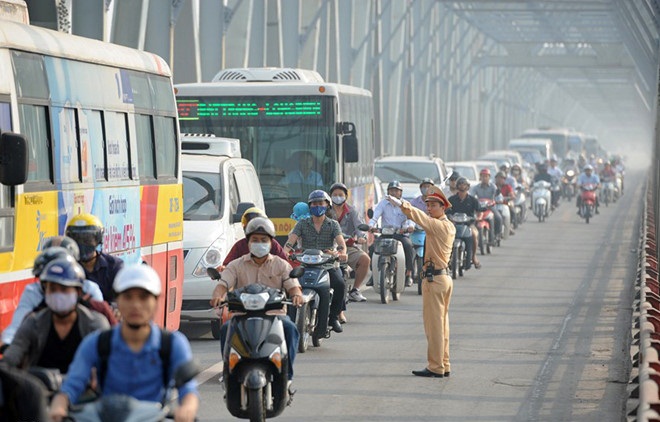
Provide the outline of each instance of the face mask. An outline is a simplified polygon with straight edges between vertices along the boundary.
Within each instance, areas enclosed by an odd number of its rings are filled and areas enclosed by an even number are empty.
[[[267,255],[270,251],[271,247],[271,243],[251,243],[249,246],[250,253],[254,256],[258,258],[261,258]]]
[[[342,205],[346,200],[346,198],[342,196],[333,196],[332,198],[332,202],[337,205]]]
[[[324,215],[326,211],[326,207],[324,206],[314,206],[310,207],[310,213],[314,216],[315,216],[319,217]]]
[[[45,295],[45,301],[48,307],[55,313],[61,315],[66,315],[73,311],[78,301],[78,297],[77,293],[50,293]]]
[[[80,261],[82,262],[86,262],[90,261],[95,257],[97,248],[96,246],[86,245],[79,245],[80,253]]]
[[[426,187],[424,187],[420,189],[422,195],[425,196],[426,196],[427,192],[428,192],[428,188]]]

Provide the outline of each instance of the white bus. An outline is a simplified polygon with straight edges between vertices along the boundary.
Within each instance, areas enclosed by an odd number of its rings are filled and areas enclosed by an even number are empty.
[[[181,129],[190,133],[205,133],[240,139],[242,156],[252,162],[260,178],[267,215],[273,219],[280,239],[288,234],[295,222],[289,218],[294,204],[300,201],[306,202],[307,196],[314,189],[328,189],[335,182],[344,182],[349,189],[351,201],[363,215],[373,206],[374,126],[372,98],[370,91],[349,86],[324,82],[318,73],[306,70],[273,68],[251,68],[247,69],[229,69],[219,72],[211,83],[180,84],[175,86]],[[235,208],[241,198],[230,198]]]
[[[170,71],[165,61],[155,55],[107,43],[48,30],[5,19],[11,15],[0,16],[0,131],[20,133],[25,146],[22,161],[17,151],[7,153],[4,133],[0,154],[0,234],[0,331],[8,324],[25,285],[34,280],[30,270],[44,238],[63,234],[67,223],[74,215],[84,212],[95,214],[104,223],[103,249],[130,263],[146,262],[156,269],[163,283],[157,322],[171,329],[178,329],[182,295],[183,265],[182,237],[183,225],[179,135],[175,100]]]

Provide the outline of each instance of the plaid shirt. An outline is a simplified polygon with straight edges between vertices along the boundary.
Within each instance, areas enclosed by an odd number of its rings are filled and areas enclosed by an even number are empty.
[[[342,233],[339,223],[335,220],[326,217],[322,224],[320,232],[316,231],[312,218],[310,217],[301,220],[297,222],[292,231],[302,242],[302,249],[309,249],[328,250],[334,248],[335,240],[336,237],[342,234]]]

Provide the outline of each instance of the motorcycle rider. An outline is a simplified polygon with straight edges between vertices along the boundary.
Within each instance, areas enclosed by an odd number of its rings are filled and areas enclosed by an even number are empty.
[[[449,202],[451,203],[451,207],[444,212],[448,215],[456,213],[463,213],[476,219],[476,214],[479,209],[479,201],[473,196],[469,195],[469,191],[470,185],[467,179],[461,177],[456,181],[457,193],[448,198]],[[478,231],[475,225],[475,219],[470,226],[472,235],[471,239],[466,239],[466,245],[468,253],[468,260],[470,267],[473,263],[476,269],[480,269],[481,265],[477,257],[476,249],[478,242]]]
[[[448,184],[441,188],[446,197],[456,194],[457,191],[456,182],[460,177],[460,176],[459,172],[453,171],[450,175],[448,179]],[[425,211],[426,209],[424,204],[424,208],[419,208]]]
[[[231,262],[227,265],[222,274],[222,278],[213,291],[211,305],[217,307],[224,301],[228,291],[244,287],[256,283],[278,289],[285,289],[294,306],[301,306],[303,302],[301,286],[296,278],[288,278],[292,268],[288,261],[270,253],[272,249],[271,244],[275,237],[275,229],[272,221],[264,217],[256,217],[247,224],[245,232],[250,252]],[[295,325],[286,314],[286,309],[270,311],[268,312],[280,315],[287,345],[289,364],[288,372],[289,380],[293,380],[293,367],[300,335]],[[223,352],[229,321],[221,326],[220,343]]]
[[[123,261],[120,259],[101,251],[101,247],[104,233],[104,227],[100,220],[94,215],[87,213],[83,213],[75,216],[69,221],[66,227],[65,235],[73,239],[78,245],[80,252],[80,257],[79,262],[85,271],[86,278],[97,283],[102,291],[104,300],[108,302],[114,302],[113,282],[118,272],[123,266]]]
[[[402,244],[405,253],[406,281],[406,286],[412,285],[412,273],[415,251],[408,234],[414,231],[415,224],[401,211],[400,207],[393,205],[386,197],[377,204],[372,218],[369,223],[370,228],[374,228],[380,217],[382,227],[390,226],[401,230],[405,233],[396,233],[393,237],[398,240]],[[399,181],[395,180],[388,184],[387,192],[389,196],[395,197],[397,199],[401,199],[403,191]],[[373,254],[373,244],[370,250],[370,254]]]
[[[332,203],[332,207],[342,230],[344,234],[351,236],[346,242],[347,246],[348,265],[355,271],[355,280],[353,288],[348,293],[348,300],[356,302],[363,302],[367,300],[360,292],[360,288],[368,274],[371,263],[369,255],[355,244],[362,245],[367,243],[367,234],[357,229],[357,227],[364,222],[354,207],[347,204],[348,189],[343,183],[336,183],[331,186],[330,191]]]
[[[508,204],[509,201],[514,201],[516,197],[514,190],[512,186],[506,182],[507,176],[501,171],[496,174],[495,183],[498,189],[498,193],[501,194],[506,202],[505,205],[510,208],[510,214],[512,217],[515,213],[515,210],[511,208]],[[511,235],[515,235],[514,229],[510,228],[508,233]]]
[[[337,255],[340,261],[347,261],[346,246],[339,223],[335,220],[328,218],[325,213],[331,205],[331,198],[324,190],[313,190],[308,197],[308,202],[312,216],[297,222],[289,236],[284,248],[285,254],[289,255],[300,238],[302,245],[302,249],[317,249],[330,253],[334,253],[334,245],[337,244]],[[331,302],[328,322],[331,329],[338,333],[343,332],[339,317],[344,301],[346,287],[340,267],[335,267],[328,270],[331,287],[334,291]],[[320,309],[324,309],[328,305],[329,295],[321,291],[320,296]]]
[[[235,242],[225,258],[221,266],[217,267],[218,272],[222,272],[227,265],[234,260],[239,258],[249,253],[249,250],[247,236]],[[256,207],[250,207],[242,215],[241,221],[244,231],[249,221],[257,217],[262,217],[267,218],[266,214],[260,209]],[[271,253],[280,257],[286,260],[287,258],[280,244],[273,237],[271,244]]]
[[[511,171],[511,167],[512,167],[508,161],[504,161],[499,167],[499,171],[503,173],[505,177],[505,183],[511,186],[512,189],[515,189],[517,186],[517,180],[512,176]]]
[[[563,175],[563,171],[557,166],[558,162],[556,155],[553,155],[550,160],[549,165],[547,169],[547,173],[551,176],[551,184],[553,185],[553,189],[551,189],[551,197],[552,207],[555,208],[559,205],[560,193],[559,186]]]
[[[67,373],[77,348],[84,337],[96,330],[109,328],[110,326],[106,318],[101,314],[91,310],[79,303],[85,278],[83,269],[71,256],[56,259],[47,264],[40,274],[40,278],[45,294],[46,308],[31,314],[21,323],[8,350],[4,353],[4,360],[11,365],[26,369],[33,366],[57,369],[63,374]]]
[[[600,179],[597,174],[593,174],[593,165],[588,164],[583,167],[583,172],[578,176],[577,183],[578,191],[585,185],[590,184],[596,185],[597,190],[600,186]],[[578,193],[576,205],[578,209],[577,214],[580,215],[580,210],[582,203],[582,196]],[[599,206],[598,195],[596,195],[595,213],[599,215]]]
[[[477,199],[489,199],[494,201],[497,193],[497,187],[490,180],[491,174],[489,168],[485,168],[480,171],[480,183],[470,189],[470,194],[477,197]],[[490,230],[491,246],[495,245],[495,240],[496,238],[495,233],[502,233],[503,220],[501,215],[495,207],[491,207],[494,223],[490,225]]]
[[[43,303],[44,299],[44,291],[41,283],[37,280],[36,282],[27,284],[23,292],[20,297],[19,302],[15,310],[10,324],[2,333],[0,344],[0,353],[11,343],[18,328],[29,313]],[[71,256],[77,261],[79,260],[79,251],[76,242],[71,238],[64,236],[55,236],[44,239],[42,246],[42,251],[35,260],[32,272],[33,275],[38,278],[46,264],[54,259],[65,257],[67,254]],[[84,297],[98,301],[103,301],[103,296],[99,287],[95,282],[85,279],[83,283],[82,289]]]
[[[421,194],[410,201],[412,205],[423,211],[427,210],[425,201],[427,194],[429,186],[434,186],[435,184],[432,179],[428,178],[424,178],[419,184]]]
[[[99,340],[102,333],[111,332],[109,354],[106,358],[107,369],[99,386],[103,396],[116,394],[130,396],[138,400],[160,402],[167,388],[163,373],[165,365],[160,354],[164,336],[163,331],[153,321],[158,305],[158,298],[161,293],[161,279],[153,268],[142,264],[134,264],[123,268],[117,275],[113,284],[116,295],[118,308],[123,317],[120,324],[108,331],[94,333],[84,338],[76,353],[60,392],[51,401],[50,416],[53,421],[60,422],[67,417],[69,403],[77,403],[81,394],[87,387],[92,369],[97,367],[97,376],[102,363],[99,353]],[[199,401],[196,380],[191,380],[178,389],[179,406],[175,409],[174,418],[176,422],[193,422],[199,406]],[[169,362],[167,366],[168,384],[173,378],[175,371],[179,366],[192,360],[192,354],[189,342],[182,333],[175,331],[169,333],[168,339],[170,343]]]
[[[517,164],[513,164],[511,167],[511,175],[516,181],[516,186],[521,187],[526,190],[528,189],[528,185],[526,180],[525,179],[526,176],[523,173],[521,166]]]

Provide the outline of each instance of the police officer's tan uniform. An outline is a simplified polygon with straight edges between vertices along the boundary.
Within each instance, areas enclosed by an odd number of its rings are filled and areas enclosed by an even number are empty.
[[[424,269],[432,262],[435,270],[432,282],[423,277],[422,283],[423,314],[424,328],[428,343],[427,357],[428,361],[427,370],[433,373],[420,376],[448,376],[450,371],[449,352],[449,329],[448,312],[453,286],[453,282],[447,268],[451,253],[456,231],[454,226],[445,215],[439,218],[434,218],[404,201],[401,207],[404,214],[425,230],[426,234],[426,240],[424,256]],[[439,188],[432,186],[428,190],[426,202],[435,201],[445,204],[445,209],[452,206]]]

